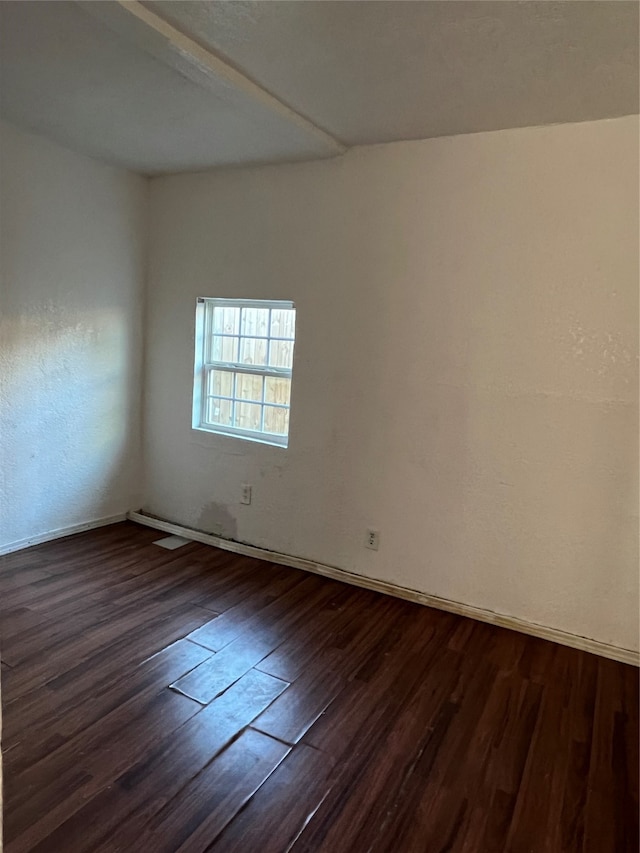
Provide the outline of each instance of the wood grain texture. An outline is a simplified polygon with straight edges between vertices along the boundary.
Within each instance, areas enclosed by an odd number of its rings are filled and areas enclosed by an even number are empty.
[[[211,853],[244,853],[248,850],[258,850],[262,853],[284,853],[300,835],[331,789],[331,771],[333,763],[325,753],[301,744],[290,752],[274,772],[267,785],[263,785],[253,796],[243,810],[230,822],[207,849]]]
[[[536,853],[636,853],[638,846],[638,671],[632,667],[542,640],[328,579],[193,543],[171,553],[152,544],[156,531],[121,522],[0,557],[0,624],[2,673],[5,840],[6,853],[80,853],[135,850],[288,853],[422,853],[426,851]]]
[[[276,633],[263,631],[249,636],[240,636],[216,654],[213,654],[191,671],[183,675],[170,686],[174,689],[199,702],[206,705],[223,692],[256,664],[260,662],[278,644]]]
[[[143,832],[137,841],[142,849],[168,853],[197,849],[205,850],[212,838],[217,837],[274,771],[290,750],[287,745],[250,729],[245,731],[213,762],[205,767],[192,782],[148,821]]]

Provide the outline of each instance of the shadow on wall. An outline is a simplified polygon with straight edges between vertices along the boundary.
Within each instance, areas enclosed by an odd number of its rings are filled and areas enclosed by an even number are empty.
[[[639,553],[640,539],[638,535],[638,486],[637,467],[626,464],[626,460],[639,459],[638,407],[633,405],[635,416],[631,418],[619,417],[616,432],[616,440],[612,441],[611,420],[600,420],[588,435],[585,455],[585,478],[594,485],[590,491],[583,490],[576,494],[579,510],[578,517],[582,531],[593,531],[594,525],[599,534],[597,548],[589,547],[591,542],[587,541],[577,560],[581,583],[588,598],[598,602],[598,611],[604,625],[616,625],[621,617],[619,602],[621,598],[635,603],[636,622],[631,622],[631,630],[635,632],[635,645],[629,642],[629,648],[640,649],[640,615],[637,608],[640,592]],[[612,447],[611,457],[597,465],[592,462],[601,454],[601,447]],[[629,566],[636,567],[635,572],[626,570]]]

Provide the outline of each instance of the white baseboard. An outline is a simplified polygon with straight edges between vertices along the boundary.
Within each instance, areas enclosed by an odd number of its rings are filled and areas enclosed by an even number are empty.
[[[551,627],[531,622],[403,587],[388,582],[373,579],[331,566],[302,558],[292,556],[229,540],[149,516],[140,512],[130,512],[126,515],[130,520],[155,529],[181,536],[231,552],[319,574],[340,581],[495,625],[547,640],[632,665],[640,666],[640,652],[616,646]]]
[[[127,513],[122,513],[102,518],[57,529],[45,533],[12,542],[0,547],[0,556],[18,551],[23,549],[78,533],[123,521],[127,519]]]

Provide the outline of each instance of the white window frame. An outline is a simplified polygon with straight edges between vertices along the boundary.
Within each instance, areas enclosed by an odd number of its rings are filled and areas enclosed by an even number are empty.
[[[286,448],[288,444],[288,435],[277,434],[227,425],[213,424],[206,421],[205,412],[207,397],[206,389],[209,374],[213,369],[258,376],[292,379],[293,368],[253,365],[248,365],[238,362],[227,362],[214,360],[208,350],[208,342],[212,340],[211,327],[215,307],[239,307],[296,310],[293,301],[283,300],[235,299],[198,297],[196,305],[195,332],[195,352],[192,421],[192,428],[211,433],[241,438]],[[291,405],[265,403],[264,397],[267,383],[263,381],[262,420],[264,425],[264,405],[291,410]],[[269,323],[267,341],[284,339],[272,337]],[[235,388],[233,402],[251,402],[244,399],[235,398]],[[239,333],[240,342],[253,336],[249,335],[243,336]],[[295,353],[295,334],[293,339],[286,338],[293,344]]]

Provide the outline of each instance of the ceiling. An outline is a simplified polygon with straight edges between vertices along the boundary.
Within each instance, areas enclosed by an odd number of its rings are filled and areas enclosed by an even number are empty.
[[[148,175],[245,163],[290,161],[335,156],[350,146],[553,123],[592,120],[639,112],[638,2],[508,2],[485,0],[365,0],[361,3],[344,0],[161,2],[0,1],[0,113],[4,119],[95,157]]]

